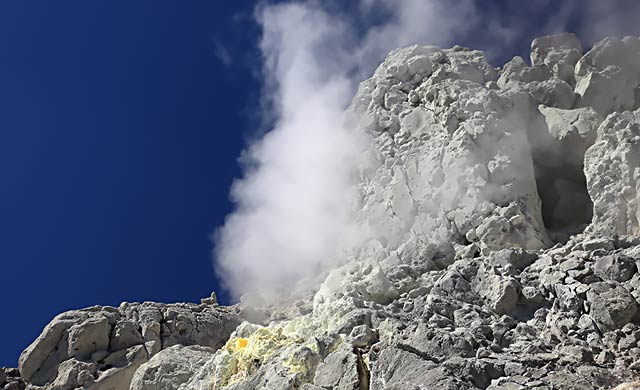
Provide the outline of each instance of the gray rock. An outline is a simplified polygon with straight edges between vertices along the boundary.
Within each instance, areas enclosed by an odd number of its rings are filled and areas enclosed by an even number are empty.
[[[582,48],[580,42],[574,34],[558,34],[541,37],[534,39],[531,45],[531,61],[534,66],[544,65],[552,69],[555,76],[568,82],[574,81],[574,67],[582,55]]]
[[[450,332],[445,330],[429,328],[423,321],[418,323],[409,325],[401,334],[399,334],[394,342],[399,348],[416,354],[424,359],[434,362],[441,362],[451,357],[469,357],[475,355],[475,350],[469,335],[462,332]]]
[[[178,390],[180,386],[188,381],[195,373],[198,368],[213,356],[214,349],[208,347],[175,345],[161,351],[139,367],[134,374],[129,389],[132,390],[154,390],[160,388],[164,390]]]
[[[58,372],[56,377],[51,386],[56,389],[67,390],[75,389],[82,386],[90,386],[93,382],[94,376],[97,371],[96,364],[84,362],[74,359],[70,359],[61,363],[58,367]]]
[[[354,347],[363,348],[374,343],[377,338],[375,333],[366,324],[362,324],[357,326],[353,328],[349,336],[349,339]]]
[[[432,294],[439,295],[464,302],[473,303],[477,303],[479,300],[479,295],[472,288],[471,283],[456,270],[454,269],[446,272],[434,285],[431,291]]]
[[[575,91],[578,96],[577,107],[591,107],[604,116],[616,111],[623,111],[633,109],[635,104],[635,88],[638,82],[630,75],[621,68],[616,66],[610,66],[600,71],[591,71],[586,75],[578,79]]]
[[[576,98],[574,91],[570,84],[565,81],[558,78],[553,78],[540,82],[533,82],[528,84],[524,88],[537,103],[545,106],[554,107],[561,109],[571,109],[574,105]]]
[[[596,323],[601,331],[605,332],[607,331],[619,329],[631,321],[637,311],[637,304],[634,298],[625,288],[618,284],[601,282],[592,284],[590,289],[587,293],[587,300],[590,305],[590,315]]]
[[[109,347],[110,326],[108,318],[101,316],[92,316],[79,324],[75,324],[70,327],[68,333],[68,356],[80,359],[85,359],[90,358],[94,351],[105,350]]]
[[[595,144],[588,149],[585,156],[585,172],[589,192],[594,204],[594,210],[593,223],[588,230],[604,236],[621,235],[639,236],[640,232],[639,204],[640,200],[638,184],[636,177],[640,164],[637,157],[640,153],[640,111],[620,113],[615,113],[609,116],[602,124],[598,130],[598,137]]]
[[[87,390],[112,390],[127,389],[136,370],[145,362],[150,359],[143,345],[137,345],[124,350],[115,352],[106,357],[104,363],[95,381],[88,386],[86,386]]]
[[[374,365],[371,374],[372,380],[370,390],[397,389],[428,389],[461,390],[471,389],[472,387],[466,384],[458,378],[448,374],[445,370],[434,363],[422,359],[413,353],[394,348],[385,348],[381,353]]]
[[[608,281],[624,282],[629,280],[637,271],[635,261],[624,256],[609,255],[599,258],[594,265],[594,273],[601,278]]]
[[[358,372],[358,357],[354,352],[347,349],[341,349],[330,354],[317,368],[314,379],[314,384],[326,388],[330,388],[338,390],[348,390],[358,388],[360,382]]]
[[[125,321],[120,321],[115,325],[111,335],[109,346],[109,350],[119,350],[128,348],[132,346],[144,343],[144,338],[141,333],[141,327],[133,321],[123,320]]]
[[[505,266],[510,265],[519,270],[523,270],[531,264],[538,258],[538,254],[527,252],[520,248],[512,248],[508,249],[504,249],[491,253],[491,259],[496,265]]]
[[[461,358],[452,358],[443,363],[443,367],[444,367],[455,376],[464,380],[465,382],[470,383],[479,388],[487,388],[490,384],[492,380],[501,377],[506,373],[501,369],[498,368],[489,360],[465,359]]]
[[[0,388],[7,390],[23,390],[26,388],[27,384],[24,379],[20,376],[19,371],[15,368],[2,367],[0,370]]]
[[[510,276],[502,275],[496,268],[483,263],[479,267],[478,272],[472,283],[474,289],[479,296],[486,300],[492,310],[498,314],[503,314],[510,313],[514,310],[518,300],[518,284],[516,280]]]
[[[45,328],[40,336],[20,355],[19,368],[22,375],[29,383],[48,389],[74,389],[79,386],[84,386],[88,389],[104,390],[128,388],[131,378],[138,367],[162,349],[177,345],[200,345],[216,349],[222,346],[241,320],[229,310],[206,305],[142,303],[125,304],[117,308],[99,306],[64,313],[58,316]]]
[[[558,371],[550,373],[546,378],[553,389],[554,388],[570,390],[581,390],[610,388],[611,385],[617,383],[617,379],[612,373],[605,369],[597,367],[583,365],[578,367],[575,373],[567,371]]]
[[[578,295],[575,290],[575,287],[559,284],[555,284],[555,291],[557,299],[557,303],[561,310],[572,311],[578,313],[582,312],[583,305],[583,301]]]

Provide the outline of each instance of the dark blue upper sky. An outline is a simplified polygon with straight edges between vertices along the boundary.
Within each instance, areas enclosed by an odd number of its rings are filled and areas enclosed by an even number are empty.
[[[211,233],[231,208],[227,195],[232,178],[240,174],[236,160],[251,122],[248,106],[257,99],[258,87],[250,69],[260,61],[254,46],[258,27],[251,23],[252,1],[79,1],[58,2],[5,1],[0,6],[0,142],[0,256],[1,260],[0,305],[0,365],[15,365],[22,349],[31,342],[54,315],[66,310],[97,304],[117,305],[122,301],[196,301],[210,293],[217,285],[211,264]],[[224,44],[235,64],[224,65],[215,42]]]

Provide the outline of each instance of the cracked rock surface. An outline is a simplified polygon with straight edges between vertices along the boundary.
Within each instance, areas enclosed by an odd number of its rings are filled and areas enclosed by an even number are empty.
[[[640,389],[640,194],[640,38],[604,39],[586,53],[572,33],[534,39],[529,63],[517,56],[499,69],[490,65],[482,52],[461,47],[445,49],[417,45],[392,51],[370,79],[362,82],[347,114],[352,129],[369,134],[371,142],[358,176],[359,205],[354,217],[370,235],[333,269],[318,277],[320,282],[304,281],[276,305],[248,296],[237,306],[225,308],[212,304],[124,304],[118,308],[97,307],[60,314],[20,357],[20,374],[28,389],[166,389],[193,390],[288,389],[323,390],[532,389],[545,390]]]
[[[85,309],[66,312],[57,316],[45,328],[42,333],[20,356],[19,367],[21,376],[28,384],[28,389],[46,389],[65,390],[78,389],[115,390],[128,389],[132,378],[138,369],[142,373],[136,389],[146,389],[144,382],[149,364],[170,361],[171,346],[199,346],[203,349],[188,350],[194,357],[196,352],[210,354],[223,345],[241,320],[232,310],[208,304],[163,304],[147,302],[143,303],[124,303],[117,307],[96,306]]]

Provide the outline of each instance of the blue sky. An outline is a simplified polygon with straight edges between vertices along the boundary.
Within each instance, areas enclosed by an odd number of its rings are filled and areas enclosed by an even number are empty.
[[[19,354],[58,312],[98,304],[117,305],[122,301],[197,301],[217,287],[211,263],[211,234],[231,208],[227,195],[232,178],[240,174],[236,160],[255,119],[247,108],[257,100],[258,87],[248,64],[258,60],[253,41],[258,27],[250,23],[252,3],[239,1],[173,1],[141,0],[112,2],[96,1],[33,2],[9,1],[0,4],[0,169],[3,178],[0,193],[0,256],[2,260],[0,365],[15,365]],[[216,43],[223,41],[234,63],[225,65],[218,54]]]
[[[246,144],[246,139],[260,129],[260,31],[252,16],[256,1],[195,0],[178,2],[166,0],[104,1],[67,0],[63,2],[31,1],[5,1],[0,4],[0,135],[0,257],[2,261],[0,341],[0,365],[16,366],[19,354],[55,315],[66,310],[98,304],[117,305],[123,301],[197,301],[220,287],[212,268],[212,233],[233,209],[228,196],[232,180],[242,175],[237,159]],[[600,0],[566,0],[563,21],[550,20],[561,8],[555,0],[533,0],[525,4],[506,0],[480,1],[477,22],[459,43],[488,50],[497,64],[516,54],[527,56],[530,39],[538,34],[568,27],[583,31],[585,43],[611,26],[636,26],[635,20],[614,18],[591,35],[576,19],[572,9],[587,4],[602,6]],[[380,15],[372,15],[371,20],[352,19],[358,31],[377,21]],[[613,0],[607,3],[624,11],[627,0]],[[334,10],[346,9],[341,1],[328,2]],[[580,20],[594,20],[592,14]],[[346,13],[356,13],[353,6]]]

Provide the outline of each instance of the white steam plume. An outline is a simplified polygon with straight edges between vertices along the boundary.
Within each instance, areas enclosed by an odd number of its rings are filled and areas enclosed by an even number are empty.
[[[264,31],[260,45],[263,56],[265,81],[264,96],[274,111],[268,116],[276,116],[273,128],[261,139],[252,144],[246,152],[247,165],[244,178],[235,182],[231,192],[236,208],[216,235],[217,272],[235,297],[250,291],[266,292],[314,274],[323,266],[333,262],[342,244],[351,240],[356,233],[349,212],[355,201],[353,174],[367,142],[362,135],[343,127],[343,115],[358,82],[378,64],[390,50],[417,42],[448,46],[454,39],[454,30],[463,30],[464,24],[473,13],[472,1],[462,1],[455,5],[439,0],[361,0],[359,17],[365,18],[373,12],[384,13],[384,22],[359,33],[353,30],[347,15],[331,15],[317,3],[292,3],[262,6],[257,11],[257,18]]]
[[[498,58],[507,51],[515,56],[515,44],[549,33],[573,31],[589,44],[606,35],[638,34],[640,29],[635,20],[640,3],[623,0],[533,0],[527,3],[506,1],[498,10],[479,0],[357,0],[353,12],[340,14],[332,1],[303,1],[257,7],[256,17],[264,32],[259,46],[263,56],[263,98],[269,108],[263,115],[273,121],[270,131],[250,145],[244,154],[245,175],[234,183],[231,193],[236,209],[216,233],[215,252],[217,271],[222,281],[235,297],[250,291],[268,292],[280,286],[287,286],[333,263],[342,245],[356,239],[358,233],[349,212],[357,197],[352,174],[358,165],[367,139],[343,126],[343,115],[359,81],[367,77],[390,50],[415,43],[445,46],[460,43],[488,51],[490,58]],[[550,6],[558,12],[548,12]]]

